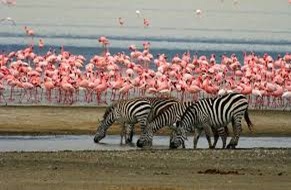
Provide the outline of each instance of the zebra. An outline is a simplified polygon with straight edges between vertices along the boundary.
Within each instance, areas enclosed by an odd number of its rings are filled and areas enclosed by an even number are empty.
[[[121,134],[121,143],[124,133],[126,139],[126,143],[132,142],[133,130],[135,123],[139,123],[141,127],[141,131],[144,131],[149,120],[173,104],[179,101],[178,99],[169,97],[140,97],[142,98],[137,98],[126,100],[122,100],[114,103],[109,106],[106,110],[103,116],[103,120],[100,123],[99,127],[98,127],[95,135],[94,140],[97,143],[104,138],[109,127],[116,121],[123,124],[123,128]]]
[[[167,126],[173,129],[171,134],[170,137],[170,142],[173,137],[177,136],[176,132],[175,127],[176,122],[180,120],[186,109],[190,106],[194,105],[197,102],[192,102],[188,101],[190,102],[178,102],[170,107],[166,110],[165,111],[160,113],[161,114],[156,114],[156,117],[152,119],[152,120],[148,125],[145,131],[138,140],[137,142],[137,146],[141,148],[143,147],[147,147],[152,146],[152,144],[153,134],[160,129],[165,126]],[[213,146],[215,147],[219,137],[219,133],[218,132],[215,128],[211,128],[215,140]],[[226,135],[228,135],[228,130],[227,126],[224,126],[224,130]],[[181,142],[183,147],[184,149],[185,147],[184,141]],[[209,139],[210,137],[207,132],[206,138]],[[187,138],[183,139],[187,141]]]
[[[153,134],[160,129],[165,126],[172,128],[172,125],[176,123],[182,116],[186,109],[190,106],[196,103],[192,102],[188,101],[190,102],[177,102],[170,106],[151,120],[146,128],[141,135],[137,142],[137,147],[148,147],[152,146],[152,144]]]
[[[230,142],[227,146],[227,148],[235,148],[238,142],[242,130],[241,123],[243,115],[247,123],[248,127],[251,132],[253,131],[253,125],[249,117],[248,112],[248,102],[247,98],[243,95],[238,93],[228,93],[230,94],[223,95],[219,97],[199,100],[197,103],[190,106],[185,110],[185,112],[179,121],[174,124],[176,131],[176,135],[171,139],[170,146],[172,148],[176,148],[183,144],[187,132],[195,132],[193,144],[195,149],[197,146],[198,140],[202,130],[206,130],[205,131],[206,136],[210,136],[209,132],[211,127],[212,128],[216,129],[221,137],[223,142],[223,149],[226,145],[226,133],[224,128],[231,122],[233,130],[233,136]],[[214,148],[209,137],[208,142],[210,148]]]

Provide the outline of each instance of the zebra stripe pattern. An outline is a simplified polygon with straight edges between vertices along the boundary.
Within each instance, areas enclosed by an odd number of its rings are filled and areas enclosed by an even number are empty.
[[[97,130],[95,135],[94,140],[97,143],[104,138],[109,127],[116,121],[123,124],[123,129],[121,133],[121,142],[125,132],[126,136],[126,142],[128,143],[132,141],[133,129],[134,124],[139,123],[143,132],[147,125],[149,119],[151,119],[171,105],[179,101],[174,98],[167,98],[147,97],[137,98],[126,100],[122,100],[115,103],[108,107],[103,115],[103,119],[100,123],[100,125]]]
[[[242,130],[241,122],[243,115],[251,132],[252,130],[252,124],[249,118],[248,113],[248,102],[247,98],[243,95],[238,93],[231,93],[215,98],[213,98],[200,100],[193,105],[188,107],[185,111],[181,120],[176,123],[176,136],[171,139],[170,146],[171,148],[175,148],[180,147],[186,137],[187,132],[194,132],[194,148],[196,148],[200,134],[204,129],[208,142],[210,149],[215,147],[211,144],[210,133],[211,128],[215,129],[221,137],[223,142],[223,148],[225,148],[227,134],[225,128],[231,121],[232,125],[233,131],[233,136],[227,148],[235,148],[238,143],[239,138]]]
[[[176,103],[170,106],[162,112],[161,113],[156,115],[148,125],[144,132],[141,135],[137,142],[137,146],[141,148],[147,146],[147,147],[152,146],[153,134],[160,129],[165,126],[166,126],[170,127],[180,119],[185,111],[189,106],[194,104],[194,102],[176,102]]]

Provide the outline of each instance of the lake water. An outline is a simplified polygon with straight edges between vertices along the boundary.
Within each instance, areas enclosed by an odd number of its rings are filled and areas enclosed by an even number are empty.
[[[143,41],[150,41],[152,54],[165,53],[170,56],[189,50],[193,55],[196,51],[199,55],[209,55],[214,53],[218,56],[225,53],[229,55],[234,52],[241,60],[243,51],[253,51],[259,54],[266,52],[275,57],[279,54],[284,54],[291,51],[291,7],[286,0],[238,0],[236,5],[233,0],[185,0],[181,1],[143,0],[122,0],[118,1],[112,0],[84,0],[80,1],[64,0],[37,0],[18,0],[16,6],[10,7],[0,4],[0,18],[9,17],[14,18],[17,24],[15,27],[8,22],[0,22],[0,49],[6,51],[14,51],[23,47],[28,44],[29,40],[24,31],[25,24],[36,32],[35,45],[41,37],[45,42],[45,48],[40,51],[36,48],[39,53],[45,53],[50,47],[58,49],[64,44],[65,49],[77,54],[82,54],[88,58],[101,53],[100,45],[97,40],[100,36],[105,35],[110,41],[110,53],[114,53],[122,51],[128,52],[128,45],[134,44],[141,49]],[[143,18],[147,18],[150,22],[150,26],[144,29]],[[118,23],[118,17],[122,17],[124,21],[122,28]],[[199,17],[195,13],[196,8],[203,12]],[[141,12],[140,16],[136,15],[136,10]]]
[[[54,136],[0,136],[0,152],[23,151],[62,151],[67,150],[71,151],[82,150],[129,150],[140,149],[134,146],[124,145],[120,146],[120,136],[116,135],[109,135],[104,138],[99,144],[94,143],[93,140],[94,136],[88,135],[58,135]],[[241,137],[238,144],[237,148],[291,148],[291,137]],[[153,142],[153,149],[169,149],[169,136],[155,136]],[[198,144],[198,148],[208,148],[208,144],[205,137],[200,137]],[[189,137],[187,142],[185,142],[186,148],[193,148],[193,137]],[[221,148],[221,140],[218,141],[217,148]],[[138,137],[134,137],[133,142],[136,142]]]

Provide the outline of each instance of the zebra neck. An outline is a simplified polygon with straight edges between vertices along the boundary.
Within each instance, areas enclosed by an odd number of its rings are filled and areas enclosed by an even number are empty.
[[[103,124],[104,128],[105,129],[107,130],[111,125],[112,127],[112,125],[115,121],[116,120],[112,118],[108,118],[110,119],[106,119],[104,122],[104,126]]]

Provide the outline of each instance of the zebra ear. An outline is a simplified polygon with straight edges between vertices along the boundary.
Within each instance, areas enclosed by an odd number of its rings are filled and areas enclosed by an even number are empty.
[[[97,120],[97,124],[98,126],[101,122],[99,118]]]
[[[171,125],[169,125],[169,127],[171,130],[175,130],[176,128],[176,122]]]

